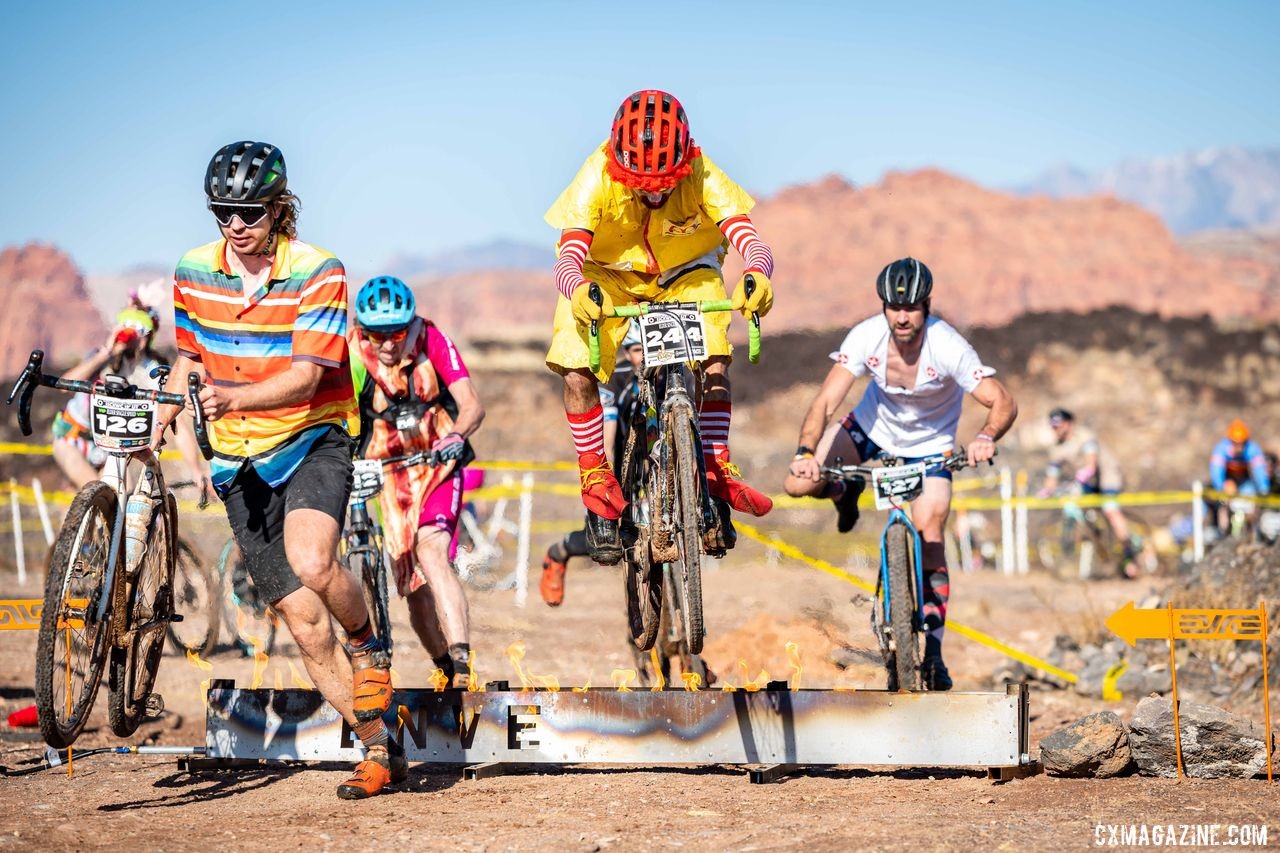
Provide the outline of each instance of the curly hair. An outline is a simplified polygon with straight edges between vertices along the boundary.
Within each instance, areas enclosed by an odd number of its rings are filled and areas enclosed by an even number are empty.
[[[292,239],[297,239],[297,221],[301,205],[300,199],[290,190],[286,189],[273,199],[272,203],[282,205],[283,208],[276,223],[275,230],[287,238]]]

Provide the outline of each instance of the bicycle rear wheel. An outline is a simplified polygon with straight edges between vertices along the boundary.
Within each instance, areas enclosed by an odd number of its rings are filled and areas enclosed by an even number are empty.
[[[176,503],[170,494],[153,512],[144,554],[141,559],[136,577],[128,581],[125,623],[131,635],[124,648],[114,647],[111,651],[108,689],[108,712],[111,729],[119,738],[132,735],[146,716],[164,645],[165,638],[173,611],[173,592]]]
[[[217,574],[222,590],[222,619],[227,628],[230,641],[245,657],[251,656],[258,652],[271,654],[276,633],[276,621],[266,601],[262,600],[245,565],[242,553],[233,537],[225,544],[219,557]]]
[[[168,633],[170,641],[179,652],[189,652],[202,656],[211,653],[217,642],[222,605],[222,589],[214,572],[200,560],[192,547],[180,537],[176,544],[174,586],[175,611],[183,617],[181,622],[169,622]]]
[[[701,548],[701,535],[700,524],[702,505],[698,461],[693,454],[702,452],[694,440],[691,414],[675,410],[670,416],[668,424],[668,436],[672,438],[671,449],[675,456],[674,465],[675,507],[678,512],[677,539],[679,559],[676,565],[681,586],[685,631],[690,654],[697,655],[701,653],[705,637],[700,566]]]
[[[920,658],[916,625],[916,612],[917,594],[909,531],[904,523],[893,523],[886,532],[885,541],[889,588],[882,593],[889,598],[890,657],[886,661],[891,689],[907,690],[918,690],[920,686]],[[884,607],[878,601],[877,607]]]
[[[37,643],[35,695],[41,733],[49,746],[60,749],[70,747],[83,730],[97,694],[108,655],[110,616],[100,624],[93,619],[105,590],[112,528],[117,514],[116,493],[104,483],[97,481],[87,484],[74,499],[62,524],[51,558]]]

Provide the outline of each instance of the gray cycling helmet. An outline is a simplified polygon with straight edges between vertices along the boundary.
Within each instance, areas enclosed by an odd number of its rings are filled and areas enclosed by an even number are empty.
[[[278,148],[267,143],[248,141],[240,141],[223,146],[215,153],[207,168],[204,185],[208,200],[218,202],[264,202],[273,199],[286,189],[287,183],[285,163],[282,153]]]
[[[643,342],[638,324],[634,319],[629,324],[628,330],[621,344],[621,348],[625,350],[635,346],[642,346]]]
[[[876,285],[877,293],[884,304],[895,306],[913,305],[924,301],[930,297],[932,288],[932,275],[927,266],[920,261],[907,257],[891,263],[882,270],[877,279]]]

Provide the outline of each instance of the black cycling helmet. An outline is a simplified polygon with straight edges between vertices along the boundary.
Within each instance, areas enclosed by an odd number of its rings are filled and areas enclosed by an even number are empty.
[[[241,141],[225,145],[215,153],[208,166],[204,182],[204,189],[209,200],[225,202],[263,202],[273,199],[286,189],[287,180],[285,163],[280,149],[267,143],[248,141]]]
[[[1052,409],[1048,416],[1051,424],[1075,421],[1073,413],[1063,408],[1059,407]]]
[[[932,276],[926,264],[908,257],[891,263],[882,270],[877,279],[876,285],[877,293],[884,304],[896,306],[912,305],[923,302],[930,297],[932,286]]]

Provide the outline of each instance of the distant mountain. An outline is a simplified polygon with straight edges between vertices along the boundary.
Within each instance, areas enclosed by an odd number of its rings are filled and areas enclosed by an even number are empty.
[[[1144,160],[1130,160],[1092,174],[1065,163],[1052,168],[1018,189],[1022,194],[1045,194],[1059,199],[1106,193],[1133,202],[1160,216],[1174,233],[1184,234],[1200,230],[1250,228],[1280,225],[1280,149],[1254,149],[1227,146]]]
[[[88,350],[101,345],[107,336],[108,328],[91,300],[82,275],[70,257],[52,245],[39,243],[4,248],[0,253],[0,361],[0,376],[14,377],[26,363],[33,348],[43,350],[51,370],[77,363]]]
[[[531,270],[549,269],[554,263],[554,255],[550,240],[544,247],[510,240],[500,239],[484,244],[451,250],[427,256],[402,253],[391,258],[385,268],[388,273],[404,278],[423,276],[443,276],[480,269]]]

